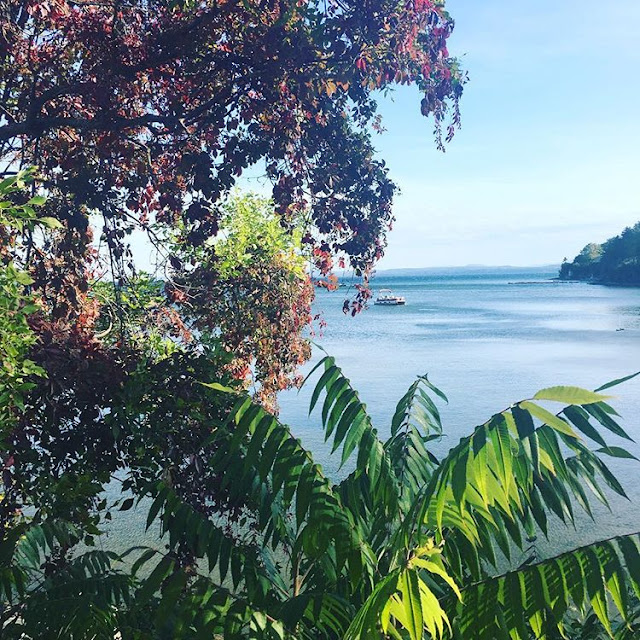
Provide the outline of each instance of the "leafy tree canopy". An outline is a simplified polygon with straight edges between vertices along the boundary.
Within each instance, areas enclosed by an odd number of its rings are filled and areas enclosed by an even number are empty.
[[[563,263],[560,272],[560,279],[584,280],[607,284],[634,285],[640,285],[640,222],[632,227],[628,227],[619,235],[609,239],[601,245],[593,243],[588,244],[572,262]]]
[[[277,392],[299,384],[301,380],[298,367],[310,357],[310,344],[305,332],[311,322],[311,305],[313,290],[308,271],[309,251],[302,242],[300,228],[283,229],[270,201],[258,196],[235,194],[225,202],[220,223],[220,235],[196,248],[177,239],[172,260],[179,267],[173,280],[166,285],[169,297],[177,307],[191,330],[197,330],[200,335],[214,335],[232,358],[229,368],[234,378],[258,385],[258,396],[264,405],[275,409],[275,397]]]
[[[6,162],[38,164],[51,195],[50,206],[70,230],[86,231],[88,214],[95,210],[105,217],[105,234],[119,267],[127,267],[122,233],[137,225],[145,227],[155,220],[173,227],[181,220],[184,236],[197,246],[216,233],[221,214],[218,204],[245,169],[260,160],[271,183],[277,210],[285,226],[301,211],[309,210],[316,244],[327,252],[344,251],[357,269],[368,269],[383,250],[395,186],[388,177],[384,162],[374,157],[369,125],[376,123],[375,93],[398,84],[415,84],[423,95],[421,112],[435,117],[437,140],[453,135],[464,78],[446,45],[454,24],[440,0],[303,1],[295,0],[204,1],[174,0],[94,2],[11,0],[0,9],[2,115],[0,121],[0,155]],[[445,122],[451,107],[451,125]]]
[[[112,279],[116,290],[108,306],[121,333],[125,330],[123,301],[137,268],[128,240],[133,231],[145,232],[159,257],[159,278],[201,289],[215,281],[218,309],[187,311],[185,292],[169,286],[163,310],[137,317],[174,325],[173,334],[183,334],[194,318],[199,326],[220,322],[238,356],[236,371],[248,374],[257,361],[256,377],[268,394],[297,381],[293,366],[309,353],[299,341],[300,329],[309,323],[309,292],[279,276],[287,256],[285,271],[298,270],[300,251],[326,275],[338,255],[365,277],[384,250],[395,188],[384,161],[376,157],[370,136],[380,125],[375,97],[399,85],[415,85],[422,94],[420,111],[434,119],[437,144],[451,137],[459,120],[458,104],[466,77],[446,48],[454,25],[441,0],[252,0],[109,0],[105,2],[62,0],[10,0],[0,4],[0,158],[8,175],[29,165],[38,165],[39,183],[31,191],[47,195],[41,216],[61,227],[44,241],[40,234],[16,232],[4,239],[34,280],[32,285],[54,323],[82,324],[88,333],[106,324],[98,318],[100,299],[89,291],[97,280]],[[237,180],[250,167],[258,167],[273,186],[270,231],[258,242],[263,247],[268,235],[281,246],[285,238],[275,230],[276,219],[296,249],[280,256],[274,279],[283,288],[270,298],[271,286],[265,286],[265,253],[256,262],[252,284],[233,281],[228,259],[213,259],[214,247],[242,269],[251,258],[238,262],[246,238],[233,220],[228,199]],[[229,316],[230,301],[240,290],[245,312],[257,309],[251,321],[239,326],[239,307]],[[282,327],[278,336],[264,335],[265,321]],[[233,242],[211,242],[224,229],[232,232]],[[367,298],[366,286],[352,302],[356,311]]]

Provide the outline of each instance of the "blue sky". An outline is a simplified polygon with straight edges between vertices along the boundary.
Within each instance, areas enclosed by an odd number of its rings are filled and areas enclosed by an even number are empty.
[[[534,265],[560,262],[565,255],[572,258],[586,243],[605,239],[640,220],[640,81],[640,0],[610,0],[606,2],[567,0],[525,2],[514,0],[448,0],[447,7],[457,21],[449,50],[460,57],[471,78],[462,100],[463,126],[444,155],[433,144],[432,123],[420,116],[418,92],[404,87],[379,103],[387,131],[374,140],[402,191],[395,205],[396,223],[381,268],[463,265],[478,263],[496,265]]]
[[[402,192],[395,203],[396,222],[379,269],[477,264],[527,266],[560,263],[565,256],[571,259],[589,242],[605,240],[640,220],[640,0],[447,0],[447,7],[457,22],[448,50],[460,58],[470,77],[462,101],[462,126],[444,154],[436,150],[433,137],[433,123],[420,115],[420,96],[416,88],[397,88],[390,97],[378,101],[386,132],[373,139]],[[266,184],[247,175],[239,184],[244,188],[269,192]],[[136,238],[134,245],[145,255],[149,254],[148,244]]]

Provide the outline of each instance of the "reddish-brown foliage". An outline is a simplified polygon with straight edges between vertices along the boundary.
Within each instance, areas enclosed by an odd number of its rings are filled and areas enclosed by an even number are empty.
[[[223,205],[237,180],[250,166],[261,166],[273,186],[274,207],[285,230],[305,226],[302,242],[327,287],[336,286],[329,274],[338,255],[365,277],[384,251],[395,187],[371,143],[371,130],[381,130],[374,95],[395,84],[415,84],[423,94],[421,113],[435,118],[437,143],[453,135],[464,78],[445,46],[454,24],[439,0],[206,0],[196,3],[189,0],[6,0],[0,4],[0,157],[5,175],[27,165],[39,166],[38,187],[48,198],[40,214],[62,223],[44,234],[0,229],[0,256],[30,271],[34,281],[29,287],[42,309],[32,326],[39,338],[32,357],[47,373],[31,396],[29,419],[13,434],[22,465],[51,444],[52,478],[72,476],[75,459],[87,484],[102,457],[105,470],[118,467],[113,439],[100,410],[111,405],[132,366],[146,367],[141,345],[128,343],[127,302],[135,266],[127,238],[134,229],[143,230],[164,256],[168,296],[136,316],[138,335],[168,337],[186,344],[193,328],[215,335],[231,356],[219,373],[257,381],[261,400],[271,407],[275,392],[297,383],[296,367],[310,356],[308,343],[301,337],[311,319],[309,279],[287,280],[287,265],[258,262],[233,275],[221,276],[214,259],[184,265],[184,256],[195,256],[220,229]],[[113,279],[114,299],[107,305],[94,291],[97,277]],[[363,286],[348,309],[355,313],[367,302],[368,290]],[[72,432],[79,436],[76,458],[64,458],[74,447],[64,440]],[[169,236],[183,255],[169,255],[164,242]],[[42,427],[36,439],[24,429]],[[39,448],[28,449],[40,437]]]
[[[88,212],[97,210],[105,219],[104,233],[117,270],[127,267],[124,233],[133,226],[146,226],[155,220],[171,226],[182,220],[187,241],[196,244],[217,233],[218,214],[216,205],[246,168],[261,160],[273,185],[273,196],[285,225],[295,212],[309,208],[319,242],[331,252],[343,251],[356,269],[367,270],[383,251],[384,237],[392,219],[391,204],[395,188],[382,161],[374,157],[366,124],[376,124],[373,91],[395,84],[416,84],[423,93],[422,113],[435,116],[439,136],[449,99],[453,104],[452,127],[458,120],[457,103],[464,82],[445,46],[453,24],[440,3],[429,0],[337,0],[322,2],[259,0],[192,3],[187,1],[77,2],[66,0],[7,0],[0,9],[0,63],[1,85],[0,154],[4,160],[39,164],[58,216],[70,228],[86,230]]]

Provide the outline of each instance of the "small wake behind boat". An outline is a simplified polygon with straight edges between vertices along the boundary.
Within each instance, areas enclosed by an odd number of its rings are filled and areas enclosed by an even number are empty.
[[[398,296],[394,295],[390,289],[381,289],[377,298],[374,304],[379,305],[391,306],[404,305],[406,304],[406,299],[402,296]]]

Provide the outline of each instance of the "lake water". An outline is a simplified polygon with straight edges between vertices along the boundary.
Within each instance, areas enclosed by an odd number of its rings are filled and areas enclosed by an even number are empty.
[[[395,294],[406,296],[407,306],[387,307],[374,305],[354,318],[341,313],[346,289],[318,293],[316,306],[328,324],[317,341],[335,359],[358,390],[380,432],[386,434],[396,403],[417,375],[427,373],[431,381],[445,391],[450,403],[441,408],[446,437],[433,448],[441,455],[477,425],[515,401],[529,397],[541,388],[564,384],[591,388],[640,370],[640,289],[616,288],[553,281],[556,269],[483,270],[436,270],[418,275],[380,274],[373,282],[374,289],[391,288]],[[564,527],[555,527],[550,545],[557,550],[575,542],[640,530],[640,463],[610,459],[610,465],[622,482],[633,502],[612,498],[612,513],[599,508],[597,523],[582,517],[577,531],[567,533]],[[294,433],[316,453],[329,475],[338,476],[337,460],[330,459],[319,426],[317,412],[307,417],[311,385],[299,393],[289,392],[281,400],[281,418],[293,427]],[[640,377],[614,389],[616,407],[623,416],[625,429],[640,442]],[[640,447],[612,438],[612,443],[624,445],[640,457]]]
[[[577,283],[552,282],[556,269],[511,270],[433,270],[419,275],[381,274],[373,282],[374,289],[389,288],[408,299],[406,306],[390,307],[372,306],[354,318],[342,314],[342,303],[349,291],[319,292],[315,304],[327,325],[315,341],[336,359],[359,392],[381,434],[386,433],[396,403],[417,375],[428,373],[431,380],[448,394],[449,404],[441,409],[446,436],[433,449],[442,455],[476,425],[517,400],[529,397],[540,388],[563,384],[592,388],[640,370],[640,289],[611,288]],[[581,517],[576,532],[555,525],[550,542],[540,542],[542,552],[562,549],[576,542],[590,542],[597,538],[640,530],[640,462],[612,460],[610,466],[617,473],[633,502],[612,498],[612,513],[597,508],[597,523]],[[318,414],[306,415],[312,385],[299,392],[288,392],[281,397],[281,420],[291,425],[293,432],[312,450],[329,475],[338,478],[342,473],[328,453],[320,427]],[[640,442],[640,378],[615,389],[614,405],[625,418],[624,427]],[[143,512],[132,511],[119,515],[111,533],[112,542],[139,543],[144,520]],[[618,442],[612,436],[612,443],[625,445],[640,457],[640,447]],[[314,360],[323,354],[316,348]]]

